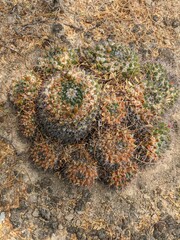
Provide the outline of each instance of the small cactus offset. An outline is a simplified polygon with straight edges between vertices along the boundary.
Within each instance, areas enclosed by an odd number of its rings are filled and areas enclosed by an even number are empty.
[[[46,55],[38,60],[38,69],[41,69],[42,72],[48,74],[52,74],[58,71],[60,71],[64,69],[71,69],[73,66],[78,65],[78,57],[77,50],[70,49],[66,49],[56,48],[51,50],[46,54]]]
[[[171,85],[168,79],[167,73],[166,71],[161,64],[153,63],[148,63],[144,66],[143,70],[145,75],[145,79],[144,84],[145,82],[145,98],[147,107],[155,111],[158,111],[159,113],[163,113],[166,108],[171,105],[176,100],[178,93],[178,92],[175,87]]]
[[[96,161],[94,161],[88,152],[82,144],[78,145],[71,146],[67,149],[66,154],[66,163],[67,163],[65,167],[64,174],[65,178],[70,182],[78,186],[92,186],[92,185],[98,177],[97,165]]]
[[[31,140],[30,159],[38,166],[46,170],[51,169],[59,172],[69,182],[77,186],[90,187],[98,180],[114,188],[121,188],[126,185],[138,171],[144,165],[157,160],[163,148],[166,148],[169,142],[168,128],[162,120],[162,113],[166,107],[173,103],[177,96],[177,91],[169,82],[166,72],[160,64],[154,63],[141,64],[137,54],[126,46],[103,42],[93,47],[77,49],[65,49],[57,48],[49,51],[45,57],[39,59],[37,65],[34,69],[35,73],[32,73],[13,83],[10,99],[17,111],[20,133]]]
[[[133,77],[140,74],[140,65],[139,60],[137,54],[130,49],[124,46],[120,45],[116,45],[113,43],[102,43],[94,47],[89,49],[85,49],[83,53],[83,58],[85,58],[85,64],[90,66],[95,72],[99,72],[101,74],[106,74],[111,77],[120,76],[124,78],[131,77]]]
[[[114,188],[123,188],[131,179],[137,172],[138,168],[138,166],[136,163],[129,161],[124,161],[120,164],[119,168],[110,170],[105,168],[103,170],[104,175],[103,176],[102,174],[103,178],[102,180],[107,184]]]
[[[51,143],[44,137],[40,134],[37,134],[37,135],[34,140],[33,145],[30,150],[30,158],[39,166],[46,170],[49,169],[54,169],[57,164],[58,160],[58,156],[52,143]]]
[[[112,86],[106,85],[103,90],[103,96],[101,102],[101,117],[103,124],[113,125],[115,124],[119,124],[126,115],[125,97],[121,96],[117,90]]]
[[[105,165],[109,167],[110,168],[114,166],[115,165],[119,165],[123,161],[129,161],[132,156],[135,149],[135,141],[130,132],[128,129],[123,129],[122,126],[114,126],[107,129],[105,129],[100,133],[98,137],[96,137],[94,141],[95,157],[100,164],[100,165],[104,166]]]
[[[19,127],[23,135],[28,138],[32,138],[34,135],[37,127],[36,122],[36,117],[35,113],[36,109],[35,102],[37,98],[38,94],[41,84],[42,80],[34,74],[30,73],[18,81],[13,82],[12,90],[13,89],[11,93],[10,94],[10,99],[12,103],[13,103],[17,110],[19,118]]]

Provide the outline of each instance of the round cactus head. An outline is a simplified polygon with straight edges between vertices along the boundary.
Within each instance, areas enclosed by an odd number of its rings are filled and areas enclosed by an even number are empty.
[[[99,137],[99,138],[95,140],[95,153],[97,161],[100,161],[100,164],[105,165],[110,168],[112,168],[116,165],[117,167],[123,161],[129,161],[130,158],[133,154],[135,147],[134,140],[130,132],[126,129],[122,129],[118,126],[115,126],[105,130]]]
[[[110,171],[106,170],[105,172],[104,179],[106,183],[112,187],[118,188],[122,188],[123,186],[127,185],[127,184],[132,178],[136,173],[138,168],[137,164],[129,161],[125,161],[121,163],[118,169]]]
[[[45,57],[39,58],[38,64],[37,66],[40,71],[47,75],[52,74],[53,74],[58,71],[62,71],[64,69],[70,69],[77,65],[79,60],[78,57],[77,50],[70,49],[56,48],[54,49],[52,49],[46,53]]]
[[[39,118],[47,134],[57,138],[65,142],[74,142],[78,141],[86,135],[91,129],[96,119],[95,119],[98,112],[99,104],[99,92],[100,88],[95,78],[79,68],[75,68],[67,73],[55,76],[49,81],[45,85],[38,102],[38,108]]]
[[[10,99],[16,108],[18,112],[20,130],[23,135],[28,138],[32,138],[34,135],[37,127],[36,124],[36,118],[35,114],[36,108],[35,104],[42,81],[42,80],[38,78],[34,75],[32,74],[28,74],[19,80],[14,82],[13,84],[12,91],[10,94]]]
[[[97,168],[96,163],[91,157],[89,153],[86,150],[84,146],[80,145],[74,145],[76,146],[71,146],[67,149],[66,156],[66,162],[68,162],[68,163],[65,170],[65,177],[72,183],[79,186],[92,186],[98,176]]]
[[[120,124],[120,123],[125,116],[126,115],[125,102],[123,97],[118,95],[119,91],[115,91],[114,87],[107,85],[104,87],[103,96],[101,102],[101,112],[102,122],[105,124],[113,125],[116,124]]]
[[[166,71],[161,64],[155,63],[148,63],[144,65],[145,83],[145,98],[147,107],[157,112],[162,113],[167,106],[171,105],[177,97],[178,93],[177,89],[170,84]]]
[[[79,162],[72,161],[74,162],[69,163],[66,170],[66,176],[69,181],[74,184],[78,186],[92,186],[94,182],[98,175],[96,166],[91,164]]]
[[[30,150],[30,159],[38,166],[46,170],[49,169],[55,169],[58,164],[59,158],[58,160],[58,155],[55,150],[54,145],[51,143],[44,137],[39,133],[35,138],[32,146]]]
[[[138,58],[138,56],[129,48],[125,46],[121,45],[117,45],[113,43],[101,43],[92,48],[85,49],[84,51],[84,55],[87,60],[86,61],[96,72],[105,73],[114,77],[119,77],[119,76],[127,78],[128,77],[133,77],[139,74],[140,72],[140,64]]]

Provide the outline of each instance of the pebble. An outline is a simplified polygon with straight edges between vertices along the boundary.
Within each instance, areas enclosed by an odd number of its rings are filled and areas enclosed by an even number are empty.
[[[136,26],[135,24],[132,30],[133,33],[136,33],[140,31],[141,30],[140,25],[136,24]]]
[[[2,212],[0,214],[0,225],[5,219],[5,214],[6,213]]]
[[[72,234],[76,233],[77,232],[77,228],[73,226],[69,226],[71,227],[67,227],[67,232],[68,232]]]
[[[62,224],[59,224],[59,228],[58,226],[59,230],[63,230],[64,228]]]
[[[152,0],[145,0],[145,3],[150,6],[152,4]]]
[[[154,225],[154,229],[161,232],[165,229],[165,224],[166,226],[165,222],[161,221],[160,221],[155,224]]]
[[[100,240],[106,240],[110,239],[105,230],[106,229],[102,229],[98,230],[98,236]]]
[[[81,225],[81,221],[79,219],[78,221],[77,219],[76,224],[77,227]]]
[[[25,199],[21,199],[19,205],[18,210],[19,210],[23,211],[27,209],[28,207],[27,203]]]
[[[39,215],[39,210],[36,208],[32,214],[33,217],[38,217]]]
[[[148,239],[146,235],[142,235],[137,239],[140,240],[147,240]]]
[[[0,123],[3,123],[4,121],[4,117],[1,116],[0,119]]]
[[[62,24],[58,23],[59,24],[53,24],[52,29],[53,34],[54,33],[58,33],[62,31],[64,28]]]
[[[67,221],[71,221],[74,217],[74,215],[72,214],[68,214],[70,215],[65,216],[65,218]]]
[[[85,212],[82,211],[77,211],[77,214],[81,215]]]
[[[34,187],[33,184],[29,184],[27,188],[27,193],[29,194],[33,191]]]
[[[49,178],[45,177],[36,183],[42,188],[46,188],[51,186],[52,184],[52,180]]]
[[[54,231],[52,232],[57,232],[55,231],[59,228],[59,224],[57,220],[58,219],[51,219],[53,220],[50,219],[48,226],[50,228]]]
[[[20,213],[15,209],[11,211],[10,220],[14,228],[18,228],[19,227],[21,223],[20,214]]]
[[[173,28],[176,28],[180,26],[180,21],[177,20],[173,20],[172,25]]]
[[[35,203],[36,201],[37,203],[37,195],[33,194],[29,196],[29,202]]]
[[[43,209],[39,209],[39,215],[45,220],[50,220],[51,214],[49,210],[42,208]]]
[[[157,203],[157,207],[161,210],[163,207],[162,201],[158,201]]]
[[[154,14],[153,19],[156,23],[159,19],[160,18],[156,15],[155,16]]]

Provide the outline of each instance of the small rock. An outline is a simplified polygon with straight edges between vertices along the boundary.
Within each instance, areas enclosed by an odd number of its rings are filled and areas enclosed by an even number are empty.
[[[167,234],[159,232],[160,231],[154,230],[153,233],[153,237],[158,240],[163,240],[167,239],[166,236],[167,238]]]
[[[88,190],[84,190],[82,194],[82,199],[83,197],[85,201],[86,199],[87,203],[90,199],[92,195],[92,193],[87,189]]]
[[[158,201],[157,203],[157,207],[161,210],[163,207],[162,201]]]
[[[159,19],[160,18],[156,15],[155,16],[154,14],[153,19],[156,23]]]
[[[67,227],[67,231],[72,234],[76,233],[77,232],[77,228],[73,226],[69,226],[71,227]]]
[[[61,35],[60,38],[61,41],[66,44],[70,46],[71,44],[69,40],[68,40],[66,35]]]
[[[132,30],[133,33],[135,33],[139,32],[141,28],[140,29],[140,25],[136,25],[138,24],[134,25],[133,29]]]
[[[164,25],[167,26],[167,27],[172,25],[172,20],[170,18],[164,17],[163,20]]]
[[[49,224],[48,222],[48,227],[52,229],[54,233],[58,228],[59,226],[57,219],[50,219]]]
[[[59,33],[64,29],[63,25],[59,23],[57,24],[53,24],[52,29],[52,31],[54,34]]]
[[[166,225],[165,222],[161,221],[160,221],[155,224],[154,225],[154,229],[160,232],[161,232],[165,229]]]
[[[78,240],[85,240],[86,238],[84,229],[80,228],[77,228],[76,237],[77,235]]]
[[[32,193],[29,197],[29,201],[33,203],[36,203],[37,201],[37,195],[33,194]]]
[[[167,215],[167,218],[166,216],[164,220],[167,225],[167,227],[169,230],[173,229],[176,224],[176,222],[172,216],[171,215]]]
[[[78,201],[77,202],[74,209],[75,211],[79,211],[84,210],[85,206],[85,202],[81,199]]]
[[[173,123],[173,128],[176,133],[178,133],[179,129],[178,123],[179,122],[175,121]]]
[[[146,235],[143,235],[139,236],[138,240],[147,240],[148,239]]]
[[[37,182],[41,188],[46,188],[51,186],[52,184],[52,180],[49,178],[46,177],[42,179],[41,178],[40,182]]]
[[[28,208],[27,201],[26,203],[25,199],[21,199],[19,205],[18,210],[23,211],[27,209]]]
[[[159,52],[159,58],[164,60],[170,63],[174,63],[174,54],[171,49],[165,48],[161,48],[157,51]]]
[[[60,229],[58,230],[63,230],[64,228],[62,224],[59,224],[58,228]]]
[[[0,123],[3,123],[4,121],[4,117],[2,115],[0,118]]]
[[[150,6],[152,4],[152,0],[145,0],[145,3]]]
[[[51,214],[49,210],[42,208],[43,209],[39,209],[39,215],[45,220],[50,220]]]
[[[67,221],[71,221],[74,217],[74,215],[72,214],[68,214],[70,215],[65,216],[65,218]]]
[[[180,25],[180,21],[176,20],[173,20],[172,23],[172,27],[175,28],[179,27]]]
[[[94,237],[98,235],[98,230],[94,229],[90,231],[89,235]]]
[[[35,217],[39,217],[39,210],[37,208],[33,211],[32,216]]]
[[[102,229],[98,230],[98,236],[100,240],[109,240],[110,239],[105,230],[106,229]]]
[[[84,33],[84,36],[87,38],[89,38],[93,36],[93,33],[89,31],[88,31]]]
[[[180,163],[176,164],[176,167],[179,168],[180,168]]]
[[[5,219],[5,214],[6,213],[2,212],[0,214],[0,225]]]
[[[29,195],[33,190],[34,188],[33,184],[29,184],[26,190]]]
[[[21,222],[20,214],[19,211],[18,211],[15,209],[11,211],[10,220],[14,228],[18,228],[20,226]]]

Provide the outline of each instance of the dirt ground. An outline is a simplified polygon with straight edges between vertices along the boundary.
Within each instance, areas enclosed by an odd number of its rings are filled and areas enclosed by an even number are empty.
[[[68,240],[74,239],[91,240],[156,240],[180,240],[180,99],[163,117],[170,127],[171,143],[157,163],[150,165],[140,172],[128,186],[120,192],[109,189],[102,184],[98,183],[90,189],[84,189],[73,187],[51,171],[45,172],[34,165],[29,159],[28,151],[30,144],[20,136],[17,126],[17,121],[15,113],[11,108],[7,100],[7,95],[12,81],[21,76],[28,70],[32,69],[36,62],[37,58],[43,54],[49,46],[65,45],[72,47],[89,46],[93,42],[103,39],[109,39],[126,44],[134,48],[139,54],[143,62],[148,60],[161,62],[167,68],[171,82],[178,82],[180,75],[180,0],[173,0],[96,0],[61,0],[11,0],[0,0],[0,240],[19,240],[23,239],[32,240]]]

